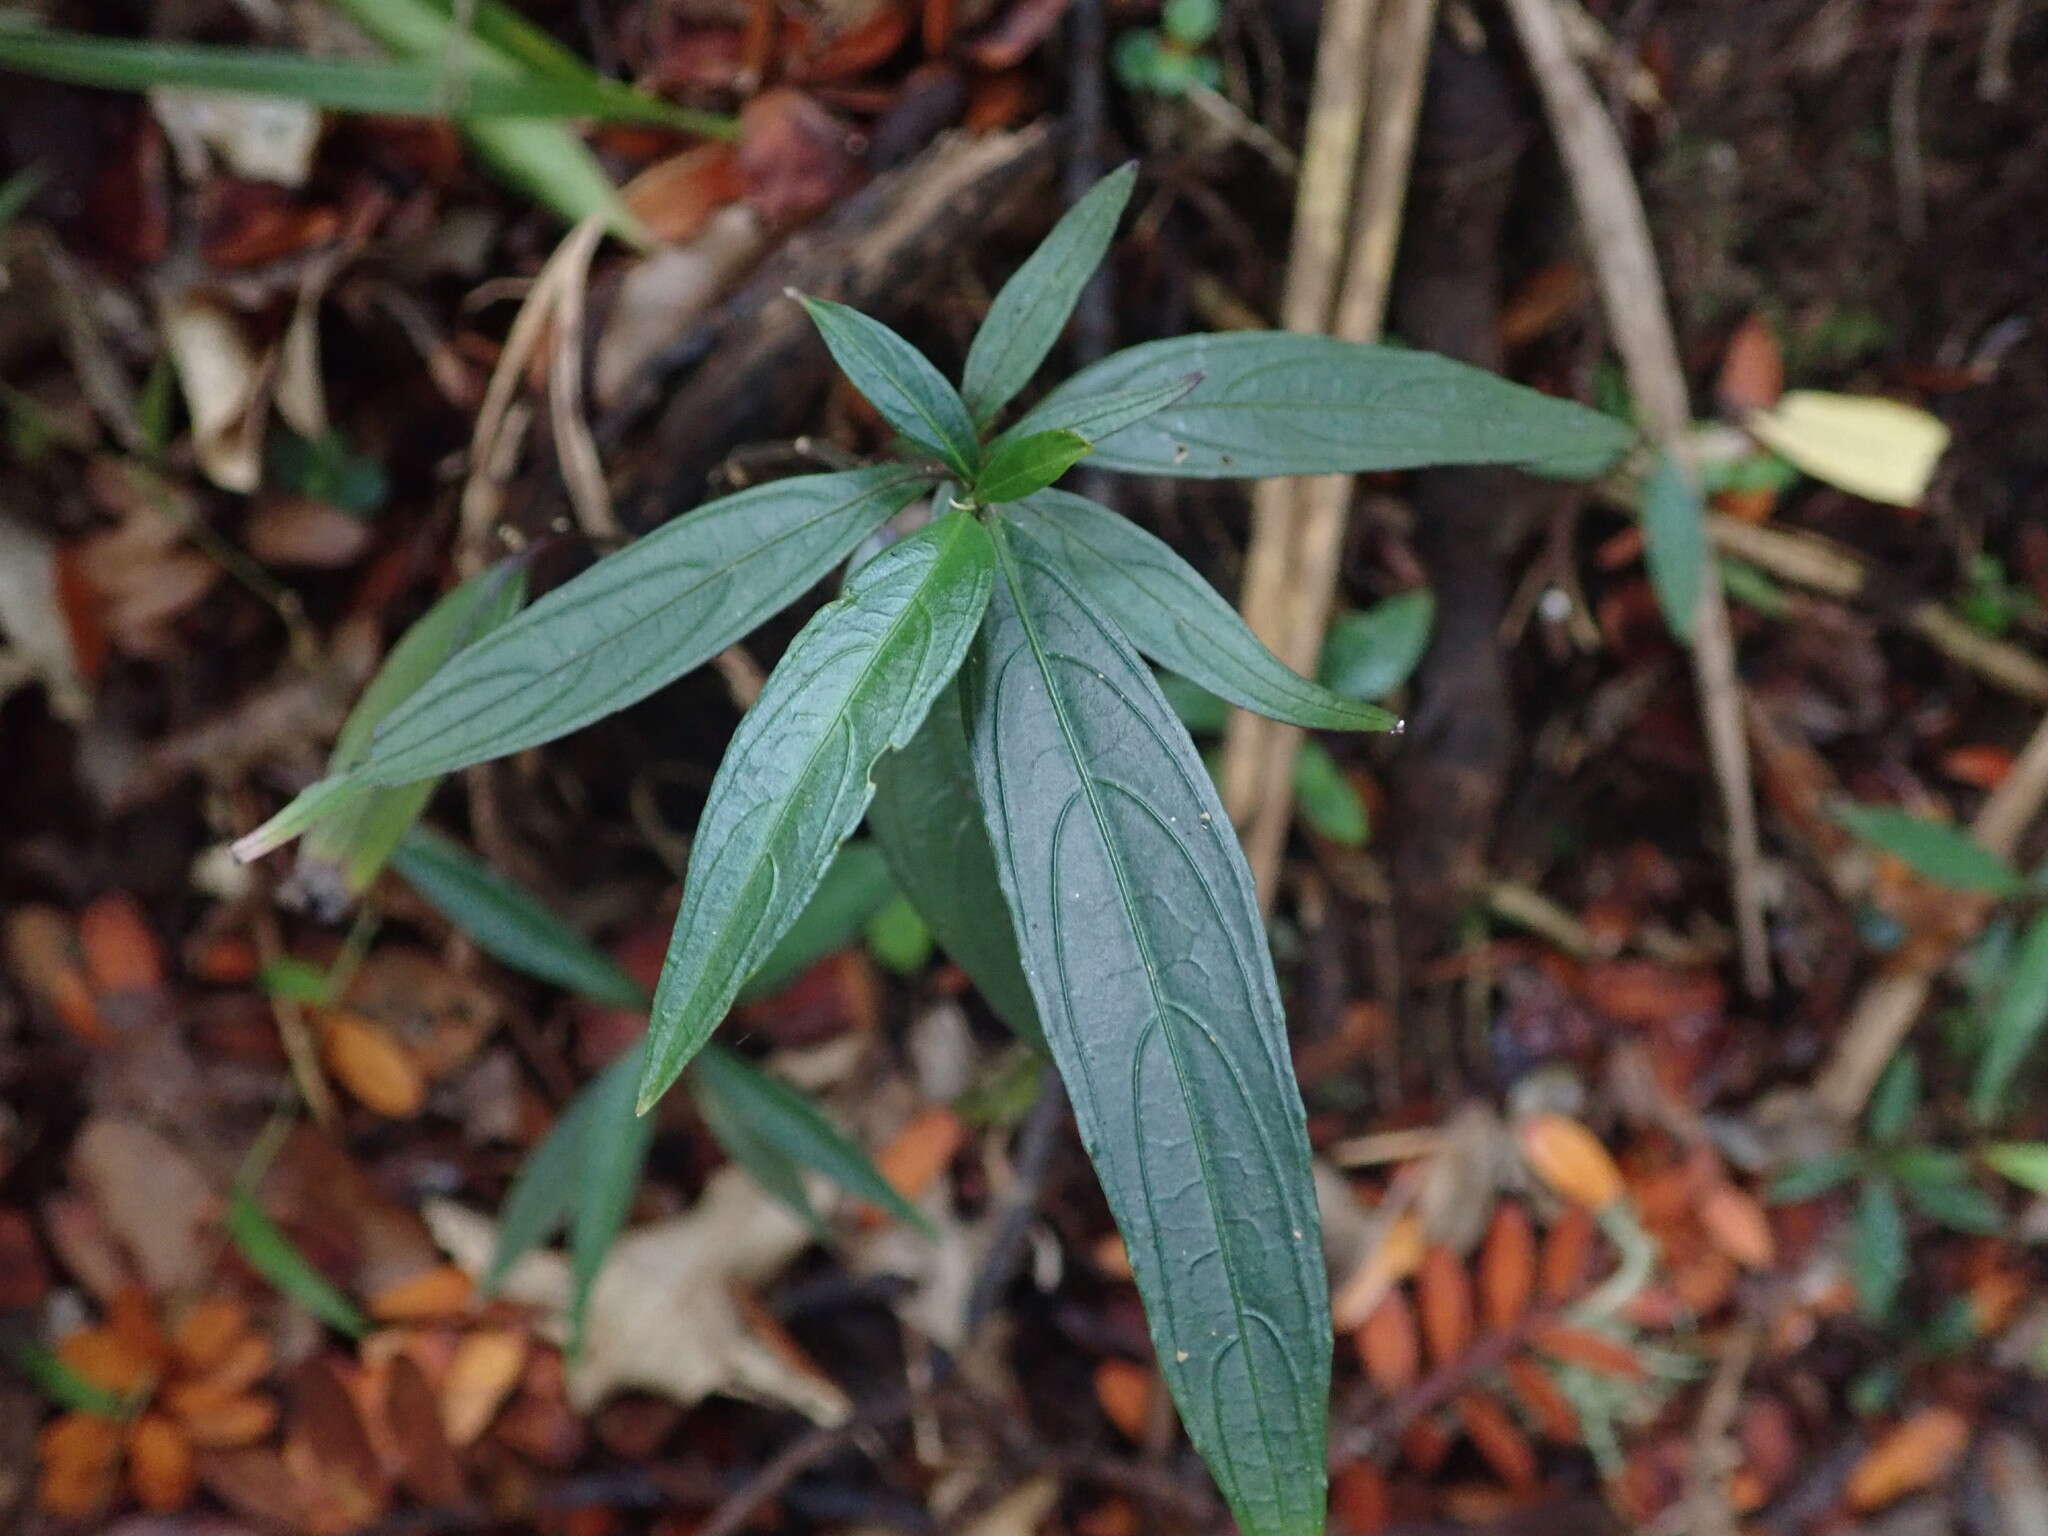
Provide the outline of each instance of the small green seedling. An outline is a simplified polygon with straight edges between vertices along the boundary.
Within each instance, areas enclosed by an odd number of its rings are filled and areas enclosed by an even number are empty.
[[[2007,944],[2000,977],[1979,978],[1983,1002],[1971,1096],[1971,1113],[1981,1125],[1997,1120],[2016,1076],[2048,1024],[2048,864],[2026,877],[2005,857],[1985,847],[1961,829],[1884,806],[1845,804],[1835,808],[1834,818],[1859,837],[1900,860],[1926,879],[1955,891],[1996,900],[2019,921],[2017,936]]]
[[[1209,49],[1221,22],[1220,0],[1168,0],[1162,10],[1159,28],[1135,28],[1120,35],[1114,53],[1114,67],[1121,82],[1129,89],[1165,96],[1180,96],[1195,86],[1213,90],[1222,82],[1221,64]]]
[[[901,438],[891,463],[764,484],[703,506],[613,555],[463,647],[375,726],[365,751],[237,846],[254,858],[377,790],[408,785],[552,740],[646,698],[793,603],[887,522],[922,501],[930,519],[862,564],[789,645],[718,769],[692,844],[680,915],[655,994],[636,1101],[644,1111],[676,1080],[801,913],[862,817],[934,936],[1015,1029],[1048,1045],[1132,1260],[1163,1372],[1188,1432],[1250,1536],[1306,1536],[1323,1528],[1331,1324],[1309,1150],[1275,976],[1249,871],[1208,774],[1142,656],[1230,702],[1307,729],[1385,730],[1393,718],[1289,671],[1179,556],[1110,509],[1052,487],[1077,456],[1110,473],[1210,479],[1378,471],[1439,464],[1509,464],[1556,477],[1600,474],[1630,445],[1624,424],[1436,356],[1291,333],[1194,335],[1137,346],[1082,370],[1003,427],[1001,418],[1053,349],[1086,279],[1105,254],[1135,180],[1127,166],[1091,190],[997,294],[956,387],[889,327],[837,303],[804,300],[835,360]]]

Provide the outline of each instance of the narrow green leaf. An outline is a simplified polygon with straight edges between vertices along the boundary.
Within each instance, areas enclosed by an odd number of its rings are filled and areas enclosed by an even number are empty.
[[[520,1258],[547,1241],[564,1226],[581,1198],[587,1178],[585,1153],[588,1129],[597,1122],[602,1105],[629,1091],[642,1068],[642,1050],[637,1047],[614,1061],[572,1098],[520,1168],[500,1208],[494,1253],[482,1285],[486,1295],[494,1293]]]
[[[793,1211],[821,1241],[829,1237],[829,1229],[812,1201],[804,1179],[804,1171],[797,1161],[752,1123],[740,1105],[730,1104],[708,1085],[705,1064],[723,1049],[714,1043],[706,1046],[686,1071],[682,1080],[710,1134],[730,1161],[744,1170],[762,1189]]]
[[[1898,1295],[1911,1268],[1904,1219],[1893,1188],[1887,1181],[1873,1178],[1862,1185],[1853,1221],[1850,1244],[1850,1266],[1862,1312],[1873,1320],[1886,1321],[1895,1311]]]
[[[1113,617],[1118,629],[1142,653],[1230,702],[1291,724],[1319,729],[1386,730],[1396,719],[1381,708],[1354,703],[1293,672],[1262,644],[1222,595],[1162,541],[1124,517],[1083,497],[1045,490],[1007,508],[1005,514],[1054,556],[1095,606]]]
[[[1772,1181],[1769,1192],[1770,1201],[1779,1204],[1793,1204],[1815,1199],[1842,1186],[1858,1173],[1862,1166],[1860,1159],[1851,1153],[1837,1153],[1820,1156],[1787,1168]]]
[[[1135,1271],[1161,1367],[1191,1437],[1248,1536],[1303,1536],[1323,1529],[1330,1335],[1328,1293],[1301,1101],[1293,1079],[1281,1005],[1249,872],[1212,783],[1149,672],[1115,627],[1027,533],[996,524],[1000,572],[985,631],[963,675],[981,796],[1039,1016]]]
[[[1296,758],[1292,782],[1300,815],[1317,834],[1344,847],[1362,847],[1368,839],[1370,827],[1366,808],[1353,784],[1320,741],[1304,740]]]
[[[764,959],[737,996],[741,1003],[769,996],[789,985],[826,956],[851,946],[862,934],[869,919],[895,895],[895,885],[881,851],[871,840],[843,844],[799,917]]]
[[[785,1082],[760,1070],[737,1055],[712,1044],[699,1053],[690,1075],[691,1090],[715,1133],[719,1121],[740,1123],[796,1165],[821,1175],[848,1192],[930,1235],[931,1224],[889,1184],[865,1152],[834,1126],[809,1097]]]
[[[675,126],[675,108],[625,87],[607,91],[561,77],[544,78],[514,70],[453,71],[433,62],[338,59],[244,47],[119,38],[57,30],[0,20],[0,67],[89,87],[137,92],[160,87],[289,99],[333,111],[401,117],[518,117],[539,120],[575,118]]]
[[[1969,1162],[1963,1154],[1944,1148],[1925,1146],[1910,1146],[1894,1149],[1876,1160],[1876,1165],[1902,1185],[1930,1187],[1954,1184],[1968,1179]]]
[[[2034,1193],[2048,1195],[2048,1143],[2039,1142],[2023,1143],[2009,1143],[1988,1145],[1981,1154],[1986,1165],[2005,1178]]]
[[[987,603],[993,557],[987,532],[974,517],[954,512],[890,547],[854,574],[840,598],[817,614],[792,644],[740,726],[717,774],[694,841],[681,912],[656,993],[650,1031],[650,1057],[640,1096],[642,1111],[658,1099],[723,1018],[741,987],[797,917],[817,886],[834,852],[860,822],[872,793],[871,773],[882,754],[907,742],[962,659]]]
[[[1633,432],[1617,420],[1432,354],[1290,332],[1235,332],[1175,338],[1130,348],[1078,373],[1047,397],[1049,403],[1169,382],[1197,371],[1205,377],[1185,401],[1125,430],[1098,446],[1094,461],[1100,468],[1144,474],[1213,478],[1375,471],[1450,464],[1507,464],[1559,478],[1583,478],[1602,472],[1631,444]]]
[[[560,919],[545,904],[451,840],[424,828],[414,827],[401,842],[394,859],[395,869],[430,903],[486,953],[523,972],[609,1006],[631,1009],[646,1007],[647,995],[618,965]]]
[[[2035,916],[2023,933],[1988,1024],[1985,1049],[1972,1086],[1971,1103],[1973,1114],[1983,1123],[1997,1115],[2012,1080],[2048,1025],[2048,912]]]
[[[876,771],[876,793],[867,813],[878,843],[905,894],[921,913],[943,950],[968,974],[992,1010],[1022,1038],[1042,1047],[1043,1037],[1018,955],[1014,930],[1001,888],[978,793],[958,687],[950,684],[937,698],[919,730],[905,746],[883,758]]]
[[[986,505],[1014,502],[1050,486],[1091,451],[1091,442],[1076,432],[1062,429],[997,440],[993,445],[973,492],[977,502]]]
[[[1902,1182],[1902,1188],[1907,1202],[1923,1217],[1951,1230],[1970,1235],[1990,1235],[2002,1231],[2007,1223],[2004,1211],[1985,1191],[1966,1181],[1911,1183]]]
[[[1067,212],[997,294],[971,346],[964,370],[962,393],[976,423],[986,425],[1027,384],[1054,347],[1080,295],[1107,252],[1136,180],[1136,164],[1126,164],[1102,179]]]
[[[525,601],[525,562],[509,559],[471,578],[438,600],[394,645],[340,730],[329,763],[329,775],[344,774],[361,763],[375,729],[395,708],[414,693],[458,650],[505,624]],[[315,869],[337,870],[342,901],[366,891],[425,808],[439,784],[438,776],[412,784],[384,786],[346,799],[309,828],[298,877],[309,891],[317,890]]]
[[[405,783],[538,745],[627,707],[716,655],[807,590],[870,532],[912,500],[925,483],[896,465],[777,481],[708,503],[595,564],[450,661],[382,724],[358,773],[368,783]]]
[[[95,1384],[67,1365],[57,1353],[36,1342],[27,1341],[12,1344],[8,1350],[9,1357],[23,1377],[49,1400],[65,1409],[111,1420],[124,1420],[140,1405],[131,1399]]]
[[[1903,1136],[1920,1106],[1922,1098],[1922,1082],[1918,1057],[1912,1050],[1902,1050],[1888,1063],[1873,1091],[1865,1123],[1871,1139],[1879,1143],[1894,1143]]]
[[[591,1288],[628,1217],[652,1139],[656,1121],[634,1113],[635,1066],[640,1052],[626,1056],[627,1070],[608,1071],[595,1080],[590,1117],[578,1134],[580,1178],[570,1222],[569,1244],[572,1279],[571,1350],[579,1348]]]
[[[583,140],[563,124],[533,117],[473,116],[461,120],[464,134],[499,179],[527,194],[570,226],[597,217],[607,231],[628,244],[645,250],[651,243],[646,230],[626,206],[620,192]]]
[[[1831,807],[1832,818],[1857,837],[1898,858],[1927,878],[1954,889],[2004,896],[2015,894],[2024,887],[2019,875],[2005,859],[1975,841],[1967,831],[1918,817],[1893,807],[1844,803]]]
[[[1660,608],[1673,635],[1686,644],[1691,644],[1708,554],[1704,508],[1691,475],[1668,451],[1660,453],[1643,489],[1641,509],[1646,564]]]
[[[268,1217],[248,1190],[237,1188],[230,1199],[225,1224],[228,1235],[246,1262],[286,1297],[332,1327],[354,1338],[368,1333],[370,1325],[349,1299],[315,1268]]]
[[[1148,418],[1186,398],[1201,382],[1202,374],[1191,373],[1185,377],[1160,384],[1090,396],[1058,396],[1040,404],[994,441],[992,451],[1010,439],[1056,429],[1070,430],[1095,443]]]
[[[1195,735],[1218,735],[1227,729],[1232,707],[1206,689],[1184,677],[1164,671],[1157,678],[1162,694],[1185,727]]]
[[[980,455],[978,434],[964,404],[949,382],[916,348],[883,323],[843,304],[794,294],[801,301],[842,372],[878,412],[917,446],[942,462],[965,483],[973,483]]]
[[[1428,588],[1419,588],[1382,600],[1368,610],[1344,612],[1333,621],[1326,637],[1319,666],[1321,680],[1331,691],[1349,700],[1377,703],[1405,684],[1426,650],[1434,621],[1434,598]]]

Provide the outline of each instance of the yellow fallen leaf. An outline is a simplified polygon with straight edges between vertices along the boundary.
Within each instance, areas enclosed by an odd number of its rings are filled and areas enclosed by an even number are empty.
[[[1867,499],[1902,506],[1916,506],[1950,440],[1949,428],[1925,411],[1889,399],[1792,390],[1770,409],[1751,412],[1745,423],[1755,437],[1805,473]]]

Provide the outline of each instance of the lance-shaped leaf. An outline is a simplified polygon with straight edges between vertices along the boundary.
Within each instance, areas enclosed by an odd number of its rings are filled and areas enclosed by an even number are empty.
[[[976,502],[986,505],[1013,502],[1049,486],[1090,452],[1090,441],[1076,432],[1060,429],[1000,440],[993,445],[973,491]]]
[[[989,534],[973,517],[955,512],[889,548],[855,573],[840,598],[819,612],[793,642],[737,731],[716,776],[693,844],[680,915],[657,988],[640,1103],[643,1111],[659,1098],[725,1015],[738,992],[804,908],[837,848],[858,825],[872,796],[872,770],[883,753],[906,744],[961,661],[987,603],[993,573]]]
[[[1556,477],[1580,478],[1601,472],[1631,444],[1632,431],[1612,418],[1433,354],[1288,332],[1233,332],[1163,340],[1122,351],[1076,374],[1051,394],[1039,410],[1052,410],[1066,400],[1167,383],[1197,371],[1205,376],[1186,399],[1100,443],[1092,461],[1104,469],[1182,477],[1221,478],[1373,471],[1454,464],[1505,464]]]
[[[546,904],[446,837],[415,826],[400,845],[393,863],[399,874],[485,952],[513,968],[609,1006],[631,1009],[645,1007],[646,993],[625,971],[554,914]]]
[[[1980,844],[1969,831],[1914,815],[1897,807],[1843,803],[1831,807],[1832,818],[1852,833],[1904,862],[1925,878],[1950,888],[2001,897],[2014,896],[2024,890],[2023,878],[2007,859]]]
[[[919,448],[942,462],[964,481],[972,482],[979,455],[978,434],[957,392],[924,355],[885,324],[845,305],[798,295],[840,369],[877,411]]]
[[[991,444],[991,455],[1018,437],[1053,430],[1070,430],[1094,443],[1150,417],[1188,396],[1202,382],[1200,373],[1190,373],[1185,378],[1097,395],[1062,395],[1051,397],[1030,411]]]
[[[1096,607],[1115,616],[1116,627],[1140,652],[1224,699],[1259,713],[1305,728],[1376,731],[1391,729],[1396,717],[1375,706],[1353,702],[1292,671],[1258,640],[1237,613],[1205,579],[1158,538],[1102,505],[1069,493],[1045,490],[1009,508],[1006,514],[1052,554]]]
[[[293,835],[308,818],[304,800],[331,801],[356,785],[409,783],[552,740],[633,703],[714,656],[800,595],[923,488],[925,481],[895,465],[779,481],[706,504],[601,561],[451,660],[380,726],[365,759],[343,783],[323,779],[237,847],[238,856],[253,857]]]
[[[329,762],[329,775],[345,774],[363,760],[376,727],[458,651],[508,622],[525,600],[526,578],[524,561],[508,560],[470,578],[434,603],[393,646],[339,732]],[[385,786],[348,796],[310,826],[292,885],[317,910],[338,910],[372,883],[406,832],[415,823],[440,782],[438,776],[410,784]]]
[[[1277,988],[1249,872],[1210,778],[1145,666],[1111,623],[1028,535],[997,523],[998,579],[985,629],[962,676],[982,801],[1038,1013],[1136,1273],[1161,1367],[1189,1433],[1249,1536],[1310,1536],[1323,1528],[1331,1322],[1309,1152]]]
[[[1008,906],[1002,894],[980,802],[957,683],[940,694],[917,733],[905,747],[884,757],[876,772],[876,792],[869,809],[869,823],[899,885],[930,928],[940,947],[969,975],[990,1007],[1022,1038],[1042,1045],[1043,1037],[1020,962]]]
[[[963,376],[962,394],[977,423],[987,425],[1033,376],[1056,343],[1080,295],[1106,253],[1135,182],[1136,166],[1128,163],[1102,179],[1068,211],[998,293],[970,349]]]
[[[1660,453],[1644,486],[1641,507],[1646,563],[1661,610],[1672,633],[1681,642],[1690,645],[1709,554],[1704,509],[1691,472],[1667,451]]]
[[[930,1234],[930,1222],[885,1179],[865,1152],[845,1137],[803,1092],[713,1044],[697,1055],[689,1075],[691,1093],[714,1135],[730,1154],[775,1193],[788,1195],[763,1175],[768,1166],[757,1155],[763,1151],[792,1168],[818,1172],[850,1193]],[[793,1203],[801,1211],[809,1211],[809,1202],[798,1180]]]

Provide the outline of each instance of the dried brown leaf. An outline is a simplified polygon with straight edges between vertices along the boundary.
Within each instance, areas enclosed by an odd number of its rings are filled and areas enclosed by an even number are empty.
[[[1470,1277],[1462,1261],[1447,1245],[1437,1244],[1425,1251],[1417,1276],[1416,1293],[1422,1332],[1432,1363],[1440,1367],[1459,1358],[1472,1343],[1474,1323],[1473,1294]]]
[[[1478,1270],[1481,1319],[1488,1330],[1502,1333],[1519,1322],[1527,1310],[1535,1288],[1537,1256],[1534,1228],[1526,1208],[1517,1201],[1505,1200],[1498,1205],[1479,1255]]]
[[[1880,1438],[1865,1454],[1852,1471],[1844,1494],[1850,1510],[1864,1514],[1884,1507],[1911,1493],[1934,1486],[1948,1476],[1960,1459],[1970,1440],[1970,1422],[1959,1412],[1943,1405],[1919,1410]]]
[[[1354,1334],[1354,1341],[1367,1378],[1383,1392],[1393,1396],[1413,1386],[1421,1375],[1421,1342],[1414,1314],[1405,1294],[1396,1289],[1388,1294]]]

